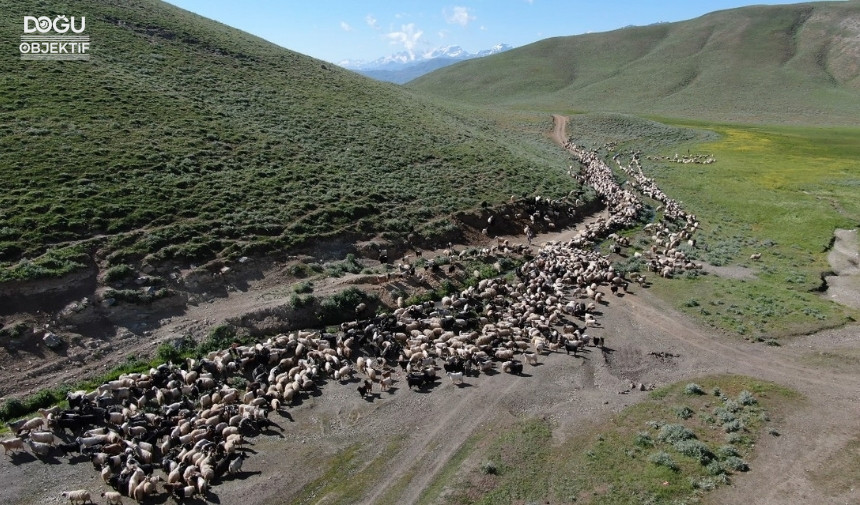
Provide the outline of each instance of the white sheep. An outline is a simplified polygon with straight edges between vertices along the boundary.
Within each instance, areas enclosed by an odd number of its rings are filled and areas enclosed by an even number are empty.
[[[14,452],[17,451],[21,451],[25,450],[23,440],[17,437],[8,440],[0,441],[0,445],[2,445],[4,449],[4,455],[8,454],[10,450]]]
[[[106,491],[101,493],[101,496],[106,499],[107,505],[122,505],[122,496],[120,492],[114,491]]]
[[[86,503],[92,503],[91,498],[90,492],[84,489],[78,490],[61,492],[61,496],[69,499],[70,503],[74,504],[79,503],[83,504]]]
[[[464,376],[463,372],[447,372],[447,375],[450,377],[453,384],[462,384],[463,382],[463,376]]]

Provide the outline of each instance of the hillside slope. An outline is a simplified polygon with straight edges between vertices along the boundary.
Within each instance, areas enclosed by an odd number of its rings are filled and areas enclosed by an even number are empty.
[[[91,41],[91,61],[20,61],[17,50],[22,33],[21,22],[7,23],[0,36],[8,54],[0,60],[0,172],[4,190],[0,195],[0,280],[58,275],[89,264],[94,254],[109,266],[174,260],[199,264],[213,258],[287,250],[325,236],[368,237],[383,231],[400,238],[414,232],[423,237],[450,233],[449,214],[507,200],[512,193],[564,194],[561,154],[547,148],[543,153],[513,152],[485,125],[444,109],[400,87],[377,82],[155,0],[85,0],[73,3],[27,0],[10,5],[6,18],[20,20],[26,15],[84,16]]]
[[[548,39],[484,59],[465,62],[433,72],[408,84],[412,89],[468,102],[535,106],[549,109],[617,111],[747,122],[798,122],[818,124],[857,124],[860,113],[860,1],[766,6],[754,6],[711,13],[694,20],[620,29],[610,32]]]

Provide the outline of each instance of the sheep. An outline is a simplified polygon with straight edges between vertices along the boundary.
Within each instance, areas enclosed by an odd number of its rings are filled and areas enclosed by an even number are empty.
[[[462,384],[463,382],[463,372],[446,372],[449,377],[450,377],[453,384]]]
[[[92,503],[91,498],[90,492],[84,489],[78,490],[61,492],[61,496],[69,499],[70,503],[74,504],[77,503],[85,504],[86,503]]]
[[[42,417],[36,417],[29,420],[22,424],[18,430],[18,433],[25,431],[27,432],[39,429],[43,427],[46,419]]]
[[[49,456],[53,448],[53,446],[49,444],[38,442],[31,440],[27,440],[27,443],[35,456],[40,457],[44,457]]]
[[[526,362],[533,366],[539,365],[538,364],[538,362],[537,353],[528,353],[527,351],[524,355],[526,359]]]
[[[108,505],[122,505],[122,496],[120,492],[114,491],[106,491],[101,493],[101,497],[105,498]]]
[[[758,260],[762,257],[761,253],[755,253],[750,256],[750,260]]]
[[[228,471],[229,475],[233,475],[240,472],[242,467],[243,462],[246,456],[243,452],[229,464]]]
[[[8,454],[10,450],[14,452],[17,451],[25,451],[23,439],[15,437],[11,439],[0,441],[4,449],[4,455]]]
[[[523,369],[522,362],[515,360],[510,360],[512,361],[507,361],[503,363],[502,368],[503,371],[514,375],[518,375],[522,373]]]
[[[53,445],[55,442],[55,435],[51,432],[33,432],[29,434],[29,438],[34,441],[48,444]]]

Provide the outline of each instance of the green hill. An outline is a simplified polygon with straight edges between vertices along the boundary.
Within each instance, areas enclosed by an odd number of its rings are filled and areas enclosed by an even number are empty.
[[[0,280],[58,275],[90,263],[93,255],[107,266],[174,260],[199,263],[210,259],[288,250],[322,237],[368,238],[376,234],[436,236],[451,232],[449,214],[507,201],[511,194],[564,194],[562,153],[550,148],[512,150],[485,122],[448,110],[398,86],[380,83],[286,49],[156,0],[85,0],[74,2],[26,0],[9,5],[0,41],[7,50],[0,63],[3,79],[0,85],[0,178]],[[86,32],[91,38],[91,61],[21,61],[18,53],[23,15],[86,16]]]
[[[409,88],[451,99],[478,103],[558,110],[611,111],[751,123],[859,124],[860,118],[860,1],[748,7],[715,12],[689,21],[625,28],[609,32],[547,39],[508,52],[447,67],[410,82]]]

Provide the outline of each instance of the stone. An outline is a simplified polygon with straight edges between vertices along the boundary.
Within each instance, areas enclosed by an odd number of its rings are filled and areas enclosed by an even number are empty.
[[[52,332],[46,332],[43,337],[43,341],[48,348],[55,349],[59,347],[63,344],[63,340],[58,336]]]

